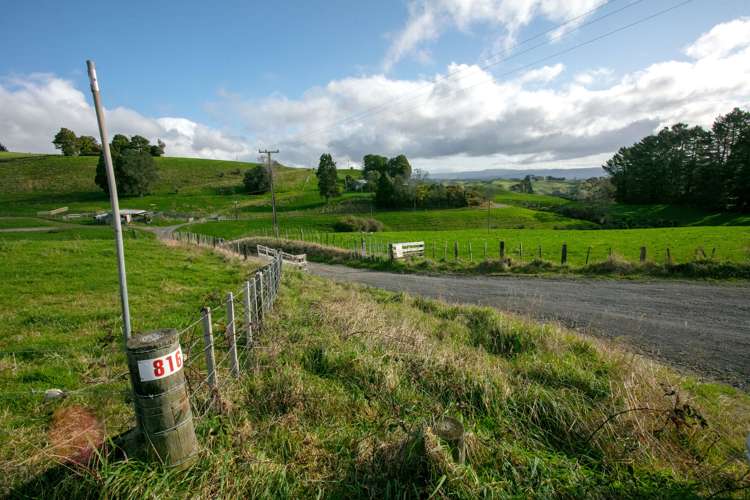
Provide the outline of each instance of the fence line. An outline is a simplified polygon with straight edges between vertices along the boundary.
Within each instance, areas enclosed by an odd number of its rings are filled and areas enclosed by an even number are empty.
[[[226,300],[215,307],[205,307],[200,317],[181,331],[180,335],[190,331],[184,356],[185,375],[193,413],[199,420],[213,410],[221,411],[223,407],[222,391],[234,380],[240,378],[250,363],[258,338],[262,334],[265,317],[271,311],[277,295],[282,274],[283,258],[282,252],[268,248],[264,256],[271,257],[271,262],[257,270],[239,289],[227,293]],[[250,253],[248,248],[236,241],[228,241],[222,238],[193,233],[175,232],[163,237],[197,246],[220,249],[241,258],[247,258]],[[195,346],[203,339],[203,348],[194,352]],[[216,311],[225,310],[223,323]],[[197,330],[201,331],[202,335],[197,335]]]

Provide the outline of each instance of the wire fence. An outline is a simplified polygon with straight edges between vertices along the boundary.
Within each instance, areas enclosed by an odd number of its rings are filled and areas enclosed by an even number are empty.
[[[264,255],[271,261],[256,271],[254,275],[236,290],[228,292],[223,302],[213,307],[205,307],[198,318],[178,333],[183,352],[183,367],[194,418],[199,419],[205,417],[212,410],[221,411],[236,381],[247,372],[254,358],[253,354],[267,314],[272,311],[279,289],[283,266],[282,252],[271,249]],[[219,249],[246,259],[250,254],[249,248],[224,239],[195,233],[176,232],[165,236],[165,238],[200,246]]]

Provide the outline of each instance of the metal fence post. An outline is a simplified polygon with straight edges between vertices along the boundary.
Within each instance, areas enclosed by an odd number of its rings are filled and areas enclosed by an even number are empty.
[[[259,323],[261,323],[263,319],[264,311],[265,313],[264,306],[264,290],[263,277],[262,272],[256,272],[256,278],[259,287],[258,294],[259,305],[258,303],[259,316],[257,318]]]
[[[239,375],[239,366],[236,343],[235,313],[234,308],[234,297],[232,292],[229,292],[227,298],[227,322],[226,333],[230,352],[229,354],[232,374],[237,378]]]
[[[245,282],[244,295],[244,312],[245,316],[246,338],[246,347],[249,349],[252,344],[253,339],[252,320],[251,302],[250,289],[250,282],[249,280]]]
[[[216,373],[215,358],[212,327],[212,317],[210,307],[203,308],[203,331],[205,350],[205,354],[207,370],[207,378],[209,387],[212,393],[212,397],[215,403],[220,403],[220,396],[218,388],[218,378]]]

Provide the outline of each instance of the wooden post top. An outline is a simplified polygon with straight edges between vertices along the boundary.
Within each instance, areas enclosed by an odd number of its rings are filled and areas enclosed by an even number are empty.
[[[177,340],[177,329],[163,329],[142,333],[134,336],[129,339],[127,343],[127,349],[132,352],[147,352],[156,349],[167,347],[173,345]]]

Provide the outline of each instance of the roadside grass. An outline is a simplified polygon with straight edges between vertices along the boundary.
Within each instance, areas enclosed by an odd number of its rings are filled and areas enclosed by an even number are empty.
[[[588,265],[610,261],[612,256],[621,261],[639,263],[640,246],[647,246],[647,262],[658,265],[667,264],[667,248],[674,264],[684,264],[701,260],[742,264],[750,264],[750,228],[729,226],[582,231],[578,230],[508,229],[490,231],[475,229],[440,231],[403,231],[375,233],[329,233],[320,231],[325,225],[309,227],[302,232],[287,219],[280,218],[280,237],[284,239],[299,240],[303,236],[305,241],[350,250],[361,247],[361,240],[365,238],[369,249],[375,249],[377,254],[386,256],[388,243],[425,241],[427,258],[434,261],[454,262],[454,243],[458,241],[459,261],[466,263],[500,259],[500,240],[505,242],[506,256],[518,263],[527,263],[536,260],[560,263],[562,244],[567,244],[569,266],[585,266],[588,253]],[[269,236],[273,233],[265,224],[242,221],[226,221],[185,226],[182,230],[230,239]],[[486,242],[487,248],[486,258],[484,251]],[[471,260],[469,251],[471,243]]]
[[[593,261],[586,265],[563,264],[534,257],[527,261],[521,261],[514,257],[498,258],[476,258],[472,261],[462,260],[423,257],[415,257],[405,260],[389,261],[385,254],[371,255],[367,258],[361,258],[359,243],[348,248],[326,244],[262,237],[237,239],[255,253],[255,245],[259,244],[283,250],[293,254],[306,254],[309,261],[398,273],[504,275],[512,274],[546,276],[577,276],[623,278],[675,278],[731,280],[750,280],[750,262],[737,262],[699,258],[684,262],[663,263],[647,262],[643,264],[626,260],[616,254],[599,261]]]
[[[126,378],[114,378],[127,370],[122,352],[121,326],[115,252],[111,228],[67,230],[59,233],[5,233],[0,236],[0,420],[0,496],[7,495],[9,487],[44,472],[61,452],[49,449],[54,417],[63,409],[85,406],[105,425],[106,432],[112,436],[132,425],[133,421]],[[227,292],[239,286],[254,265],[228,261],[219,255],[204,251],[166,246],[147,234],[129,231],[125,243],[131,307],[134,331],[183,327],[199,318],[201,306],[219,303]],[[43,402],[43,392],[52,387],[73,392],[63,401]],[[8,238],[8,234],[22,234],[24,239]],[[54,485],[42,495],[54,496]]]
[[[673,263],[687,263],[703,257],[702,249],[708,259],[713,253],[713,260],[747,264],[750,260],[750,227],[699,227],[615,230],[595,230],[587,231],[569,230],[507,229],[488,232],[484,230],[426,231],[408,231],[375,233],[365,236],[381,248],[387,248],[387,242],[425,241],[426,247],[426,257],[442,261],[447,242],[447,255],[445,260],[453,260],[453,244],[457,241],[459,245],[459,258],[463,261],[469,261],[469,243],[471,243],[473,261],[484,260],[484,246],[487,242],[487,258],[499,259],[499,241],[505,241],[506,255],[516,261],[526,263],[536,259],[560,263],[562,244],[568,243],[568,262],[572,267],[585,265],[588,252],[590,264],[609,260],[610,254],[631,262],[638,262],[641,246],[647,246],[647,261],[657,264],[665,264],[668,247]],[[361,240],[362,234],[335,234],[335,244],[347,248]]]
[[[288,270],[278,301],[255,350],[255,367],[242,381],[228,413],[211,417],[197,428],[203,449],[196,464],[188,471],[168,470],[134,461],[118,461],[105,457],[89,468],[68,466],[37,475],[13,491],[16,495],[68,497],[191,497],[358,498],[493,497],[696,498],[713,494],[730,496],[749,486],[743,454],[744,432],[750,424],[750,397],[728,387],[703,383],[599,341],[580,336],[553,324],[540,324],[485,308],[457,306],[351,285],[342,285]],[[466,463],[457,460],[456,445],[439,437],[438,422],[445,417],[456,418],[465,428]]]

